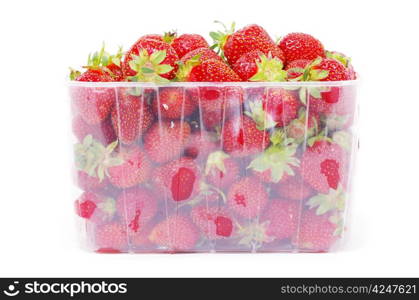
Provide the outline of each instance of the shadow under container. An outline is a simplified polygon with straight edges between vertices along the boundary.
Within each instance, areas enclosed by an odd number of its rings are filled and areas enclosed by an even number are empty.
[[[261,83],[172,83],[165,85],[145,83],[97,83],[69,82],[73,118],[74,152],[75,156],[74,175],[77,191],[75,207],[82,243],[87,249],[101,253],[252,252],[327,252],[337,249],[347,228],[346,219],[350,195],[355,153],[358,145],[356,126],[357,107],[356,98],[356,81],[341,82]]]

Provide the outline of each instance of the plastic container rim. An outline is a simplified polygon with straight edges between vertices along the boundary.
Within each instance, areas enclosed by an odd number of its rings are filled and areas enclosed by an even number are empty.
[[[246,87],[295,87],[330,87],[353,86],[359,84],[359,79],[354,80],[336,81],[315,81],[293,82],[171,82],[167,83],[139,82],[90,82],[72,81],[68,81],[67,84],[70,87],[76,86],[83,87],[112,87],[116,88],[121,87],[143,87],[148,88],[171,87],[186,87],[209,86],[218,86],[216,87],[224,86],[229,87],[233,86]]]

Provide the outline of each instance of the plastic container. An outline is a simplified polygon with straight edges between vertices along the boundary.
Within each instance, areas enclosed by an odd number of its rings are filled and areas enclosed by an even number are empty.
[[[73,82],[69,83],[73,115],[73,131],[75,138],[75,181],[79,190],[75,206],[82,239],[88,249],[102,253],[253,252],[327,252],[336,249],[344,234],[347,225],[345,219],[349,201],[354,155],[357,147],[356,122],[356,81],[337,82],[269,83],[173,83],[166,85],[143,83],[91,83]]]

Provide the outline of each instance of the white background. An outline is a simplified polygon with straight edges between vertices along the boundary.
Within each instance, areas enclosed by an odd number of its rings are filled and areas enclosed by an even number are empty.
[[[314,276],[419,276],[419,175],[418,141],[419,135],[418,59],[419,51],[417,1],[243,1],[139,1],[1,1],[0,8],[0,133],[0,276]],[[262,25],[273,35],[280,36],[292,31],[309,32],[321,40],[329,50],[341,50],[351,56],[354,64],[362,79],[360,88],[361,110],[361,140],[352,213],[352,225],[347,247],[344,251],[330,254],[184,255],[99,255],[79,250],[73,216],[73,190],[70,171],[71,159],[69,108],[65,81],[69,66],[77,66],[84,63],[88,52],[98,49],[105,40],[113,51],[119,44],[127,47],[143,34],[172,30],[200,33],[208,37],[208,32],[216,27],[212,20],[236,21],[239,27],[253,22]]]

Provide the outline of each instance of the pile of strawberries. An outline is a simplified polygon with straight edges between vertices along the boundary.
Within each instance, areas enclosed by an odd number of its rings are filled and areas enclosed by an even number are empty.
[[[336,52],[325,51],[321,42],[308,34],[290,33],[276,44],[263,28],[257,25],[250,25],[236,32],[233,27],[225,32],[210,32],[215,44],[211,47],[202,36],[194,34],[177,35],[173,33],[143,36],[126,52],[110,55],[103,49],[90,56],[84,72],[72,71],[70,89],[73,111],[73,131],[78,141],[75,147],[76,180],[83,192],[76,201],[77,215],[83,219],[90,246],[100,253],[129,252],[276,251],[302,251],[315,252],[328,251],[339,238],[344,230],[344,216],[350,183],[350,173],[355,137],[352,131],[355,112],[355,88],[351,82],[334,84],[329,82],[357,79],[348,57]],[[291,84],[298,81],[324,81],[324,84]],[[110,86],[100,82],[122,82]],[[147,83],[132,85],[125,81]],[[285,84],[267,82],[289,81]],[[256,83],[231,83],[243,81]]]

